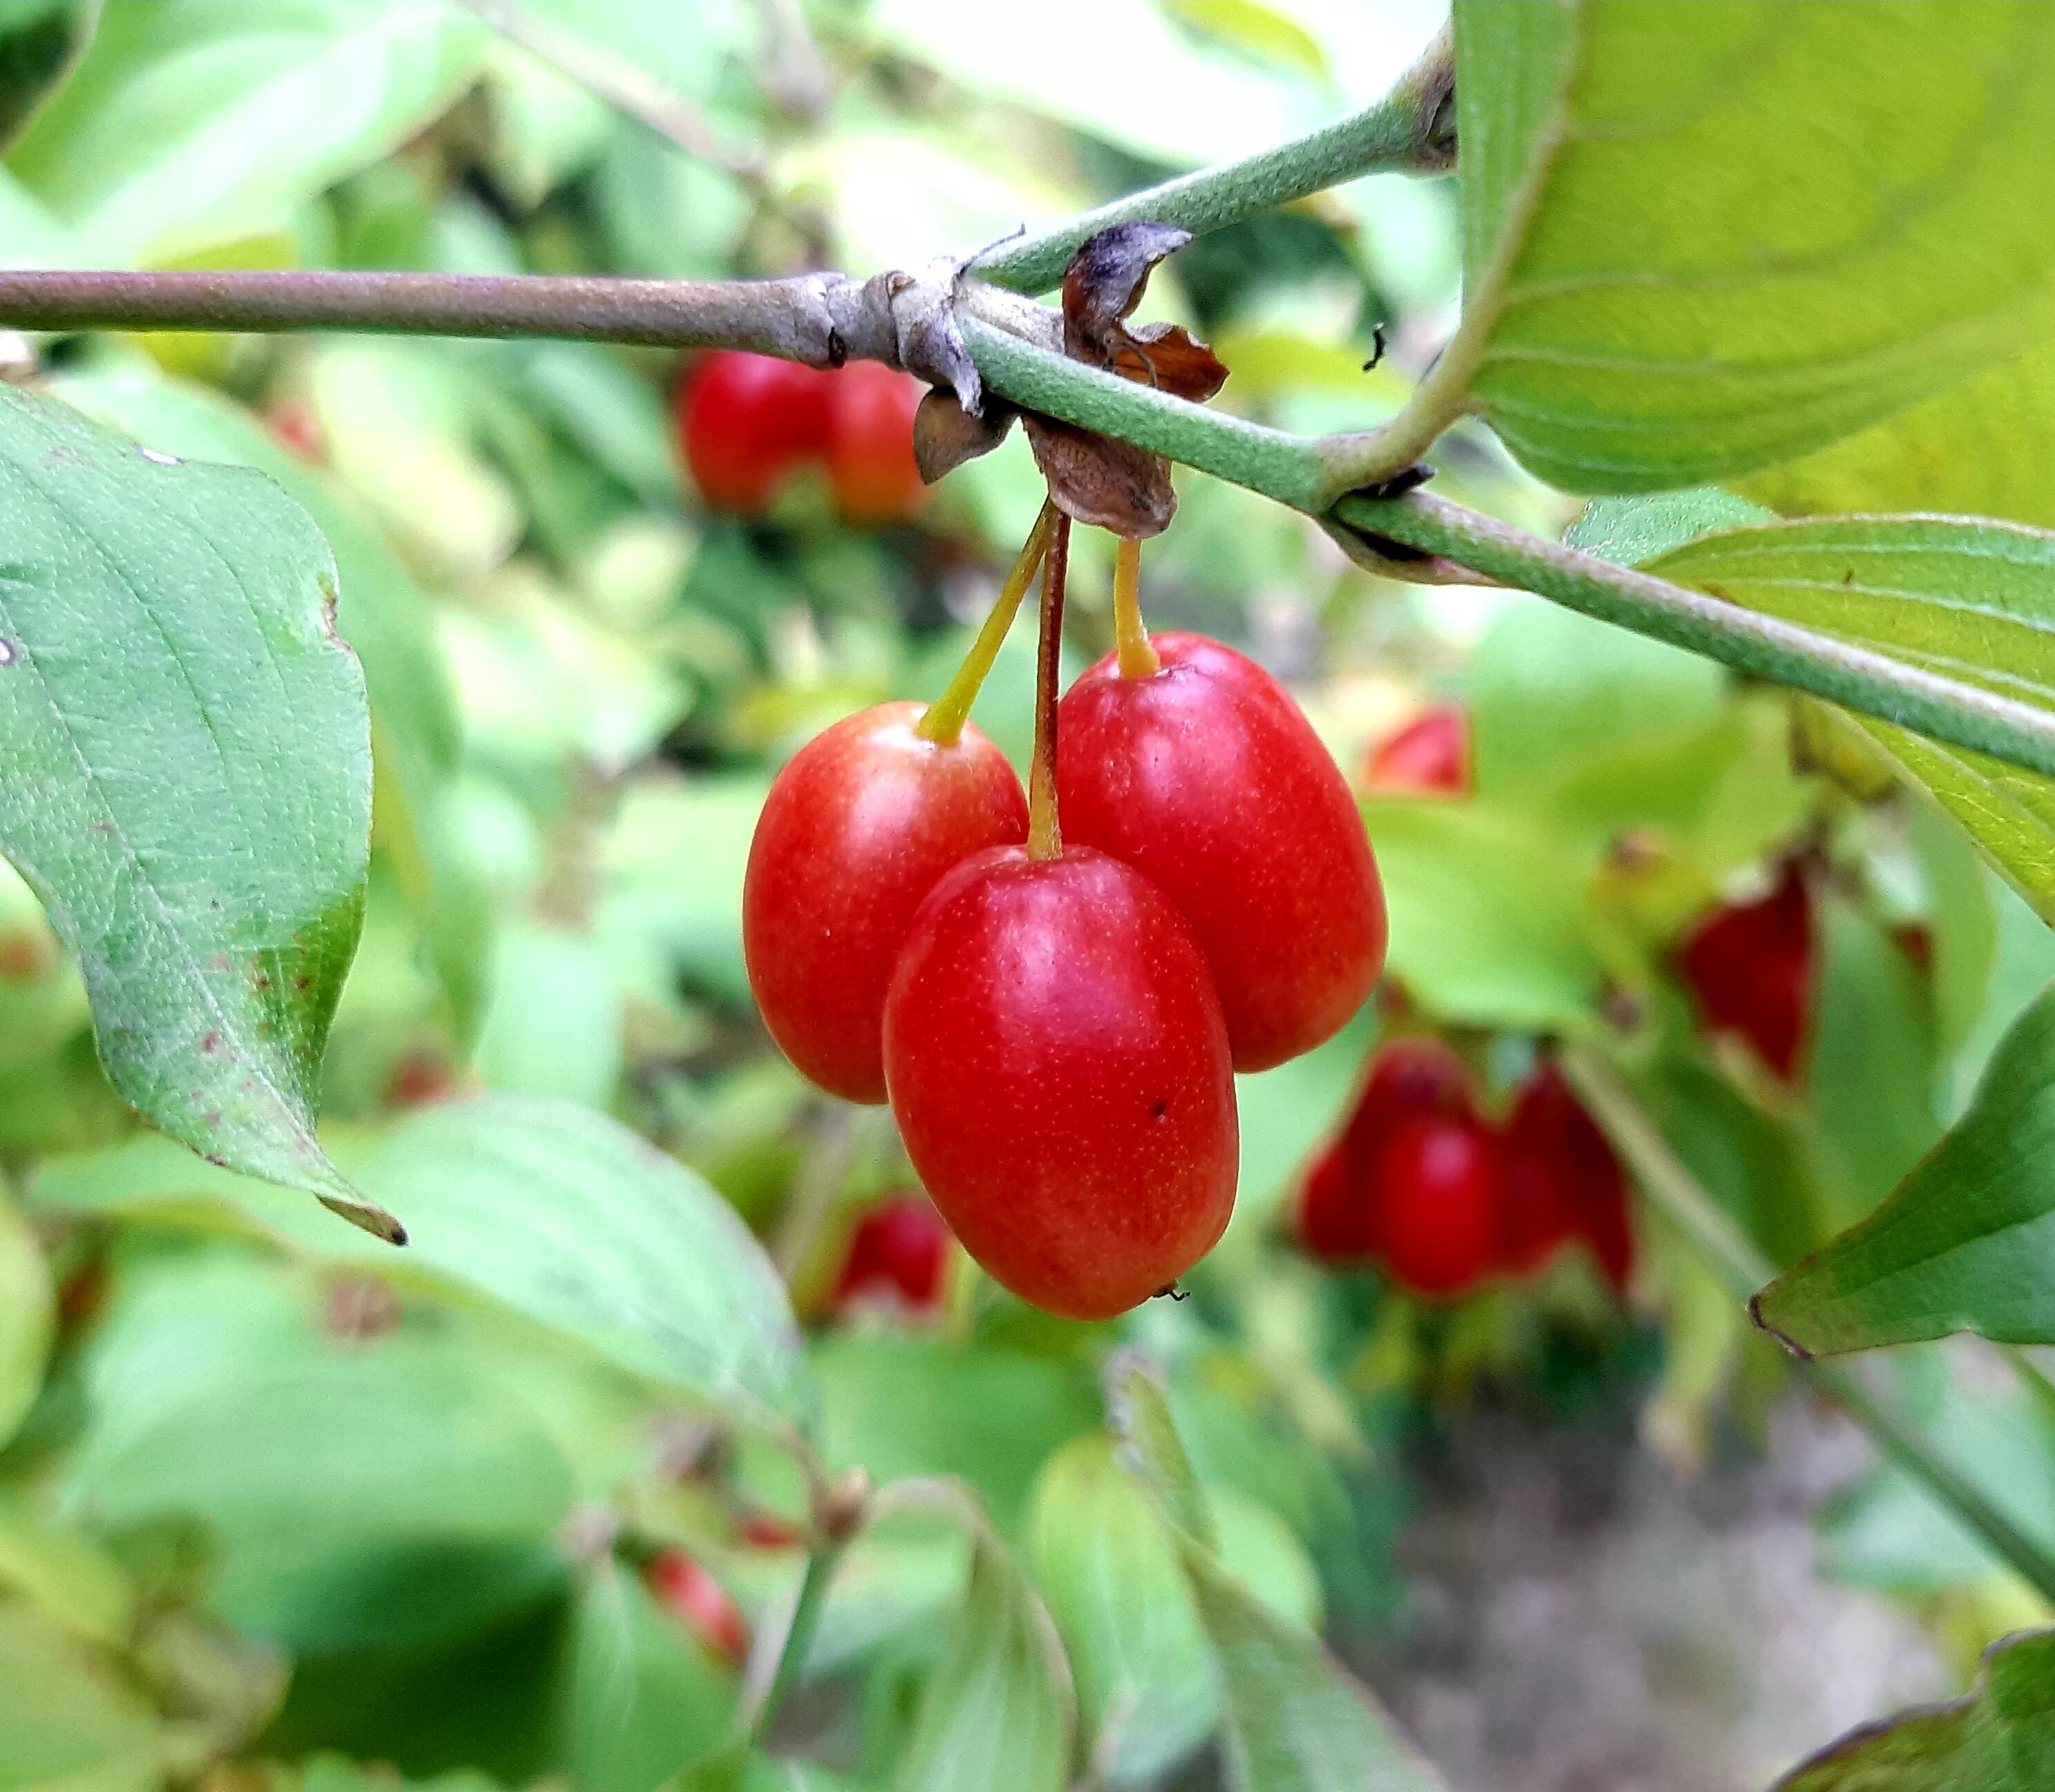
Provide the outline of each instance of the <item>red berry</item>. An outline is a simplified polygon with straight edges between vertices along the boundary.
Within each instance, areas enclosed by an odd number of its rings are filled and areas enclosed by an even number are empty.
[[[854,1101],[878,1103],[886,1098],[880,1028],[887,985],[917,910],[944,873],[974,852],[1025,839],[1028,808],[1017,776],[997,747],[968,724],[955,745],[938,745],[915,732],[923,705],[895,701],[849,716],[813,740],[786,765],[772,785],[752,839],[744,891],[744,946],[751,988],[771,1035],[799,1070],[822,1088]]]
[[[914,1313],[933,1312],[940,1304],[950,1241],[947,1228],[932,1204],[920,1194],[894,1196],[864,1214],[852,1232],[830,1302],[832,1309],[841,1313],[857,1306],[881,1304]]]
[[[1454,704],[1433,706],[1378,745],[1367,759],[1366,786],[1372,792],[1466,795],[1470,785],[1469,727],[1464,711]]]
[[[1368,995],[1382,968],[1387,933],[1382,889],[1363,822],[1339,770],[1291,697],[1267,672],[1233,649],[1202,637],[1171,632],[1154,637],[1162,669],[1147,677],[1122,677],[1111,655],[1078,679],[1059,706],[1059,805],[1066,836],[1130,863],[1164,892],[1189,921],[1213,972],[1238,1070],[1261,1070],[1305,1052],[1339,1030]]]
[[[1501,1164],[1498,1140],[1476,1118],[1426,1115],[1403,1119],[1394,1126],[1375,1152],[1370,1172],[1380,1254],[1394,1281],[1422,1295],[1445,1298],[1467,1292],[1487,1275],[1494,1258]]]
[[[854,361],[840,370],[831,394],[827,470],[843,519],[864,526],[904,522],[917,513],[925,500],[926,489],[915,460],[913,446],[913,419],[925,389],[917,380],[874,361]]]
[[[740,351],[716,349],[701,357],[679,385],[676,401],[680,441],[687,466],[703,498],[712,507],[754,515],[766,508],[779,485],[803,460],[827,451],[832,376],[795,362]]]
[[[1517,1092],[1506,1127],[1500,1231],[1501,1258],[1515,1273],[1530,1273],[1543,1267],[1560,1245],[1582,1238],[1615,1290],[1624,1290],[1631,1274],[1635,1255],[1626,1174],[1605,1135],[1576,1095],[1559,1068],[1549,1062],[1536,1070]]]
[[[1679,964],[1708,1028],[1741,1035],[1784,1081],[1794,1081],[1810,1016],[1815,949],[1811,898],[1797,866],[1787,864],[1774,890],[1757,902],[1722,907],[1698,925],[1682,945]]]
[[[1059,857],[1037,861],[1017,847],[984,852],[950,873],[922,907],[893,979],[885,1012],[885,1060],[893,1110],[913,1166],[958,1239],[996,1280],[1035,1305],[1074,1319],[1107,1318],[1169,1287],[1217,1241],[1230,1215],[1237,1171],[1237,1121],[1226,1034],[1210,977],[1190,929],[1166,898],[1133,869],[1089,848],[1067,847]]]
[[[752,1549],[777,1550],[802,1547],[807,1540],[795,1526],[772,1514],[756,1510],[742,1517],[737,1526],[737,1539]]]
[[[681,1549],[667,1548],[658,1552],[649,1562],[645,1577],[653,1593],[710,1650],[732,1664],[740,1664],[748,1655],[751,1638],[746,1619],[726,1589],[692,1556]]]
[[[1361,1092],[1339,1135],[1315,1161],[1301,1187],[1300,1235],[1308,1252],[1324,1261],[1339,1263],[1367,1261],[1379,1251],[1379,1202],[1372,1176],[1377,1151],[1394,1128],[1404,1119],[1424,1115],[1468,1116],[1473,1111],[1469,1072],[1454,1051],[1437,1039],[1400,1039],[1379,1049]]]

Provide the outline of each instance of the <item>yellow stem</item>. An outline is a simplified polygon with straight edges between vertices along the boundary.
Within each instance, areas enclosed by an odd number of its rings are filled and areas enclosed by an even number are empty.
[[[1141,611],[1138,585],[1140,543],[1138,538],[1122,536],[1118,540],[1114,577],[1114,606],[1118,673],[1125,679],[1150,677],[1160,669],[1161,661],[1150,639]]]
[[[956,744],[976,697],[1000,652],[1025,593],[1047,550],[1057,515],[1052,504],[1046,501],[977,636],[945,692],[927,710],[916,725],[916,732],[940,746]]]
[[[1029,830],[1026,851],[1031,859],[1045,860],[1059,857],[1062,847],[1056,795],[1057,752],[1057,710],[1060,671],[1060,648],[1071,524],[1068,515],[1058,516],[1044,565],[1038,665],[1036,728],[1029,788]]]

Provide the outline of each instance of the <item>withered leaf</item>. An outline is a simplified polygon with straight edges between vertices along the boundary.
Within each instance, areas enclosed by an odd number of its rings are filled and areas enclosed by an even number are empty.
[[[924,482],[931,485],[962,463],[989,452],[1001,444],[1020,412],[988,391],[984,396],[981,411],[975,413],[964,410],[953,391],[935,386],[924,394],[916,411],[913,428],[913,448],[916,462]]]
[[[1219,390],[1228,373],[1208,348],[1178,326],[1162,322],[1130,330],[1125,322],[1139,303],[1154,265],[1192,240],[1189,231],[1166,224],[1143,221],[1117,225],[1095,235],[1078,250],[1066,270],[1062,294],[1065,353],[1072,358],[1101,366],[1192,401],[1205,401]]]
[[[1138,539],[1160,534],[1172,519],[1177,506],[1167,460],[1146,450],[1032,412],[1023,416],[1038,466],[1047,480],[1052,503],[1074,520],[1103,527],[1119,535]]]

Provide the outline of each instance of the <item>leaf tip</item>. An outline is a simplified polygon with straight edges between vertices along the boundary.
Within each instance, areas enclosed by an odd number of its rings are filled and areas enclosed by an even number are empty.
[[[1773,1340],[1792,1356],[1801,1361],[1813,1361],[1814,1354],[1787,1333],[1782,1331],[1765,1316],[1765,1297],[1775,1287],[1774,1284],[1751,1297],[1748,1303],[1748,1312],[1752,1323]]]
[[[318,1197],[321,1204],[345,1220],[385,1243],[397,1247],[405,1247],[410,1241],[404,1226],[396,1217],[377,1205],[360,1198],[349,1198],[323,1194]]]

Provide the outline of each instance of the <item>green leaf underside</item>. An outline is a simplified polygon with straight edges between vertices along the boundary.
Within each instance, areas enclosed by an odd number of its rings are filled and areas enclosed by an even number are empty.
[[[978,1538],[965,1600],[943,1642],[940,1659],[923,1694],[911,1738],[893,1782],[897,1792],[1063,1792],[1071,1754],[1073,1723],[1071,1688],[1062,1646],[1050,1617],[1020,1571],[994,1539]]]
[[[370,764],[365,685],[355,659],[333,630],[337,575],[326,545],[306,514],[266,480],[243,470],[171,461],[45,400],[0,394],[0,848],[36,890],[85,973],[102,1059],[116,1088],[154,1125],[218,1163],[315,1194],[360,1223],[392,1235],[391,1219],[362,1202],[321,1153],[313,1127],[322,1046],[360,928],[369,829]]]
[[[1469,194],[1465,288],[1475,296],[1463,328],[1480,352],[1470,394],[1529,470],[1569,491],[1634,491],[1684,485],[1741,473],[1819,448],[2020,350],[2043,321],[2055,242],[2042,223],[2055,198],[2055,161],[2045,154],[2045,120],[2055,108],[2055,11],[2033,0],[1968,7],[1931,0],[1850,6],[1832,0],[1756,0],[1714,6],[1668,6],[1639,0],[1552,0],[1530,5],[1457,0],[1458,100]]]
[[[1998,1048],[1967,1114],[1873,1214],[1770,1284],[1755,1300],[1757,1320],[1799,1350],[1829,1355],[1970,1331],[2007,1343],[2055,1343],[2055,986],[2026,1008]]]
[[[563,1101],[495,1095],[422,1109],[351,1162],[362,1187],[408,1214],[409,1249],[398,1256],[273,1197],[267,1190],[177,1160],[152,1141],[45,1164],[31,1195],[45,1209],[199,1217],[254,1225],[304,1249],[484,1296],[594,1348],[632,1372],[687,1391],[754,1422],[779,1427],[812,1425],[818,1399],[781,1283],[741,1219],[694,1173],[602,1114]]]
[[[1968,1697],[1950,1704],[1915,1710],[1854,1731],[1779,1781],[1773,1792],[2039,1792],[2055,1774],[2055,1632],[2037,1631],[2001,1640],[1987,1652],[1978,1687]]]
[[[2055,534],[2002,522],[1914,515],[1801,519],[1705,535],[1648,562],[1647,570],[1721,598],[2026,702],[2055,708]],[[2055,782],[1969,751],[1941,744],[1871,717],[1852,718],[1938,797],[2043,918],[2055,923]]]

